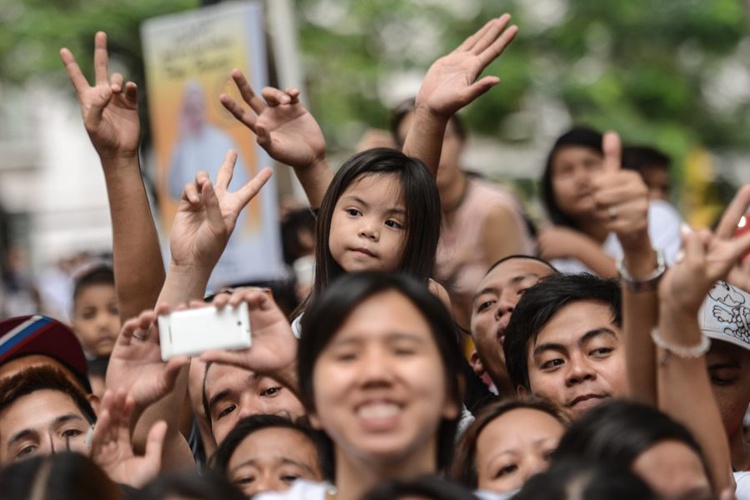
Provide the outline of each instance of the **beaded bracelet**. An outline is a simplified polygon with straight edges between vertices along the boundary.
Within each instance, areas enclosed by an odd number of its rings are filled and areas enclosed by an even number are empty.
[[[687,347],[670,344],[663,339],[659,333],[658,329],[654,328],[651,333],[651,336],[654,343],[665,351],[665,355],[662,360],[662,364],[666,363],[667,353],[671,353],[678,357],[685,359],[685,358],[696,359],[706,354],[711,346],[711,342],[709,338],[702,335],[701,341],[698,345]]]

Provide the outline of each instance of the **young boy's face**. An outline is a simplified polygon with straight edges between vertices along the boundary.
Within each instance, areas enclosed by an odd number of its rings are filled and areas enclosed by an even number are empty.
[[[96,356],[109,356],[112,351],[121,326],[115,287],[108,284],[95,284],[82,289],[79,293],[74,305],[73,328],[85,351]]]
[[[621,345],[621,331],[612,321],[612,312],[607,305],[591,301],[581,301],[569,304],[560,309],[540,331],[530,346],[528,354],[528,368],[529,384],[533,395],[549,399],[561,406],[575,419],[588,409],[609,398],[625,396],[626,392],[626,380],[624,350]]]

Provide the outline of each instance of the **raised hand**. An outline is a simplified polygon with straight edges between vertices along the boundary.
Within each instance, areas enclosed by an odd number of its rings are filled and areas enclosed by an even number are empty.
[[[730,204],[725,211],[716,230],[716,237],[722,240],[729,240],[733,238],[739,222],[747,211],[750,204],[750,184],[746,184],[741,187]],[[743,257],[731,268],[726,280],[730,283],[746,291],[750,291],[750,259]],[[750,223],[749,219],[746,223]]]
[[[594,178],[592,183],[594,200],[596,207],[596,215],[609,231],[615,233],[626,251],[631,247],[639,248],[644,246],[650,250],[650,243],[648,239],[648,190],[640,175],[635,171],[621,169],[621,144],[619,136],[613,132],[606,132],[603,137],[603,147],[604,155],[602,173]]]
[[[115,482],[139,488],[159,474],[161,468],[162,452],[167,426],[165,422],[159,422],[152,427],[149,433],[144,456],[136,456],[133,451],[130,428],[136,402],[123,391],[114,392],[109,390],[103,396],[101,407],[91,445],[91,457],[107,474]]]
[[[236,365],[264,375],[270,376],[289,386],[294,385],[293,369],[296,365],[297,341],[285,316],[273,300],[265,291],[258,289],[242,289],[235,292],[230,296],[224,295],[217,296],[212,303],[217,307],[236,306],[243,301],[248,303],[251,326],[252,346],[247,349],[235,351],[214,351],[203,354],[200,359],[205,362],[216,362]],[[296,390],[295,386],[290,389]]]
[[[323,134],[316,120],[299,101],[299,90],[291,88],[284,91],[270,87],[264,88],[262,92],[263,99],[257,96],[241,71],[235,69],[231,75],[245,103],[249,105],[249,109],[243,107],[226,94],[220,95],[220,100],[224,106],[237,119],[255,133],[258,144],[266,150],[271,157],[296,169],[308,168],[326,160],[326,146]]]
[[[688,312],[697,312],[706,296],[716,281],[726,279],[730,272],[739,266],[742,257],[750,248],[750,234],[746,233],[738,238],[722,238],[718,229],[716,235],[705,229],[695,232],[684,226],[683,231],[683,244],[682,257],[665,275],[659,287],[660,300],[664,303],[675,305]],[[734,217],[728,210],[721,222],[728,225]],[[734,200],[743,196],[741,191]]]
[[[500,56],[513,39],[518,31],[516,26],[508,26],[510,15],[506,14],[490,21],[452,52],[433,63],[426,74],[416,99],[417,108],[424,107],[437,116],[448,118],[501,81],[497,76],[488,76],[477,80],[482,71],[493,61]]]
[[[228,191],[238,153],[229,150],[217,174],[215,187],[204,170],[196,174],[196,182],[186,185],[172,228],[170,245],[172,265],[212,270],[222,253],[235,226],[241,210],[253,199],[271,176],[271,168],[266,168],[257,173],[255,177],[235,192]]]
[[[169,311],[169,306],[160,306],[154,311],[146,311],[126,322],[123,326],[111,356],[106,376],[106,387],[111,390],[122,391],[132,398],[138,414],[169,393],[173,388],[181,368],[188,365],[189,361],[188,357],[176,357],[165,363],[161,357],[158,328],[156,324],[157,316]]]
[[[140,126],[137,109],[137,88],[135,83],[131,82],[124,83],[124,77],[117,73],[109,75],[107,44],[106,33],[98,32],[95,36],[95,48],[94,57],[95,79],[94,86],[90,86],[71,52],[66,48],[60,49],[60,56],[66,68],[69,77],[76,91],[85,126],[93,145],[102,159],[137,156],[140,137]]]

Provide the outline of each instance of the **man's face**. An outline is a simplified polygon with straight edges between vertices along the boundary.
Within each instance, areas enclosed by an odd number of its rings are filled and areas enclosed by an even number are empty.
[[[713,340],[709,351],[706,355],[706,362],[714,395],[716,399],[727,435],[733,437],[742,436],[742,425],[744,416],[750,402],[750,351],[730,343],[717,340]]]
[[[549,399],[561,406],[575,419],[588,409],[609,398],[623,396],[627,393],[624,351],[621,345],[621,331],[612,321],[612,312],[606,304],[593,301],[581,301],[569,304],[558,311],[539,332],[528,348],[527,360],[530,391],[533,395]],[[519,393],[524,396],[528,391],[520,386]]]
[[[519,258],[506,261],[498,265],[485,276],[480,283],[472,303],[471,332],[482,367],[496,383],[501,374],[505,372],[503,345],[506,330],[512,313],[523,293],[540,279],[551,275],[554,271],[547,265],[536,260],[525,258]]]
[[[47,390],[39,390],[18,399],[0,413],[0,464],[4,465],[19,460],[37,455],[46,455],[63,451],[89,452],[84,440],[91,425],[71,397],[61,391]]]
[[[294,419],[304,415],[304,408],[291,391],[271,378],[257,375],[245,369],[214,363],[209,366],[206,374],[205,391],[211,425],[215,440],[219,445],[240,419],[257,414],[277,414]]]

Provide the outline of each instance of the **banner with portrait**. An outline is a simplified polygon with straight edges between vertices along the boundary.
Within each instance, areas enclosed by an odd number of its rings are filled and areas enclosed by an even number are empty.
[[[228,149],[235,149],[239,155],[230,189],[235,191],[271,161],[263,150],[257,146],[252,132],[236,120],[220,105],[219,94],[226,93],[241,101],[230,75],[231,69],[240,68],[254,89],[262,89],[268,82],[262,2],[250,2],[220,4],[183,13],[151,19],[144,23],[141,31],[144,55],[150,119],[157,175],[160,220],[167,233],[171,227],[185,184],[194,181],[198,170],[206,170],[213,181]],[[210,278],[209,289],[233,284],[280,278],[283,273],[276,187],[272,178],[244,211],[222,257]]]

